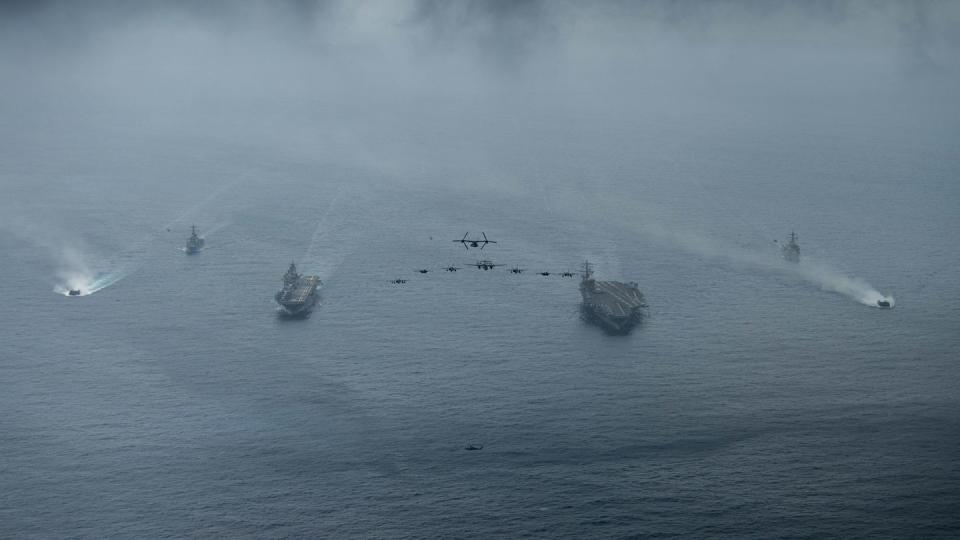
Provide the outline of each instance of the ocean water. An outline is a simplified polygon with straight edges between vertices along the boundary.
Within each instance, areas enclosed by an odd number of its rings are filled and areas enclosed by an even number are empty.
[[[960,227],[956,120],[935,107],[818,109],[788,116],[742,104],[720,110],[612,111],[601,107],[477,110],[440,105],[380,119],[356,111],[346,132],[322,133],[325,112],[306,119],[284,110],[264,122],[287,131],[269,136],[222,114],[203,118],[209,132],[183,128],[189,120],[134,119],[89,107],[44,115],[8,106],[0,133],[0,177],[5,225],[0,240],[0,536],[15,538],[88,537],[463,537],[955,537],[960,529],[960,366],[960,257],[953,238]],[[648,318],[628,337],[612,337],[578,319],[578,280],[534,275],[537,270],[574,270],[589,257],[601,278],[639,281],[650,305]],[[272,297],[290,260],[324,279],[320,306],[305,321],[278,318]],[[481,255],[528,272],[440,271],[481,257],[452,242],[468,231],[498,240]],[[806,271],[794,270],[777,259],[777,243],[797,230]],[[206,235],[207,249],[193,257],[180,251],[193,223]],[[895,297],[896,309],[878,310],[857,300],[864,290]],[[56,292],[72,278],[97,291],[75,299]]]

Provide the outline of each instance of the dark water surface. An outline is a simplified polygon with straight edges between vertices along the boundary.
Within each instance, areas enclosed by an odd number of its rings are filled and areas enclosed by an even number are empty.
[[[8,232],[0,237],[0,487],[0,536],[13,538],[209,536],[230,537],[604,537],[688,535],[694,537],[955,537],[960,526],[960,367],[960,282],[955,234],[960,228],[956,124],[933,115],[840,115],[827,111],[787,121],[748,110],[726,116],[659,114],[617,122],[594,111],[460,114],[476,130],[449,129],[448,112],[439,107],[432,116],[355,124],[354,137],[396,142],[387,162],[339,158],[336,136],[313,149],[158,133],[143,136],[137,126],[76,117],[54,127],[21,112],[6,110],[0,173]],[[613,338],[579,320],[576,279],[542,278],[532,270],[573,270],[589,256],[601,277],[639,281],[650,304],[650,317],[630,336]],[[799,232],[804,256],[896,296],[895,310],[873,309],[800,277],[722,253],[771,254],[792,228]],[[323,277],[322,303],[308,320],[280,320],[271,299],[290,260]],[[122,278],[94,294],[72,299],[52,292],[71,246],[94,271]],[[478,258],[450,241],[469,231],[500,240],[482,254],[531,272],[439,271]],[[206,251],[190,258],[179,251],[193,222],[208,232]]]

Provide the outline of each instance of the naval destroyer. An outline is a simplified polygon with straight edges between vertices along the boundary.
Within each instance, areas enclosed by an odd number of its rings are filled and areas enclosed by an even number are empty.
[[[195,225],[191,227],[192,234],[188,239],[186,243],[186,248],[185,250],[187,254],[194,254],[198,252],[203,248],[205,241],[204,239],[198,236],[196,227]]]
[[[783,258],[788,261],[794,263],[798,263],[800,259],[800,248],[797,242],[797,236],[795,232],[791,232],[788,242],[782,245],[781,247]]]
[[[583,268],[580,290],[582,296],[581,311],[585,319],[599,325],[610,334],[627,334],[643,317],[646,306],[643,293],[639,289],[637,283],[625,283],[614,281],[598,281],[593,278],[593,267],[587,260]]]
[[[283,288],[275,294],[275,299],[285,314],[292,316],[304,316],[308,315],[317,301],[318,291],[321,281],[318,276],[308,276],[299,274],[293,261],[283,278]]]

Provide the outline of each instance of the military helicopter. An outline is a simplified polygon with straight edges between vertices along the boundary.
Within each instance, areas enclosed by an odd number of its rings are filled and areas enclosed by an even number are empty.
[[[520,274],[522,273],[526,270],[517,266],[515,266],[511,268],[510,267],[509,272],[515,274]]]
[[[560,273],[561,277],[574,277],[575,274],[572,272],[562,272]]]
[[[390,282],[390,283],[395,284],[403,284],[407,283],[407,280],[405,279],[395,279]]]
[[[417,272],[423,274],[425,274],[429,272],[429,270],[427,269],[418,269]]]
[[[471,265],[476,267],[479,269],[485,270],[490,270],[496,268],[494,267],[503,266],[503,264],[495,264],[489,260],[481,260]]]
[[[444,270],[448,272],[455,272],[459,270],[460,269],[459,267],[449,266],[447,267],[445,267]]]
[[[543,276],[549,276],[553,274],[549,271],[542,271],[537,273],[540,275]]]
[[[453,240],[454,243],[462,243],[466,250],[472,247],[478,247],[482,250],[487,244],[496,243],[496,241],[492,241],[488,240],[484,232],[480,232],[484,239],[474,239],[468,238],[469,232],[467,232],[462,239],[458,240]]]

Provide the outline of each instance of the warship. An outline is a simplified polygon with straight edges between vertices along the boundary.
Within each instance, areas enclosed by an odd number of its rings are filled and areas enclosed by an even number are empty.
[[[791,232],[788,242],[781,245],[782,254],[784,259],[793,263],[798,263],[800,259],[800,248],[797,242],[797,236],[795,232]]]
[[[614,281],[598,281],[593,278],[593,269],[589,261],[584,261],[580,290],[582,297],[581,312],[585,319],[599,325],[610,334],[627,334],[643,317],[646,306],[643,293],[639,289],[637,283],[625,283]]]
[[[295,263],[291,262],[290,266],[283,278],[283,288],[275,294],[275,299],[286,315],[295,316],[304,316],[308,315],[317,301],[317,290],[321,283],[319,276],[309,276],[298,274]]]
[[[191,227],[192,233],[187,241],[185,250],[187,254],[194,254],[200,251],[204,246],[205,240],[198,236],[196,227],[195,225]]]

